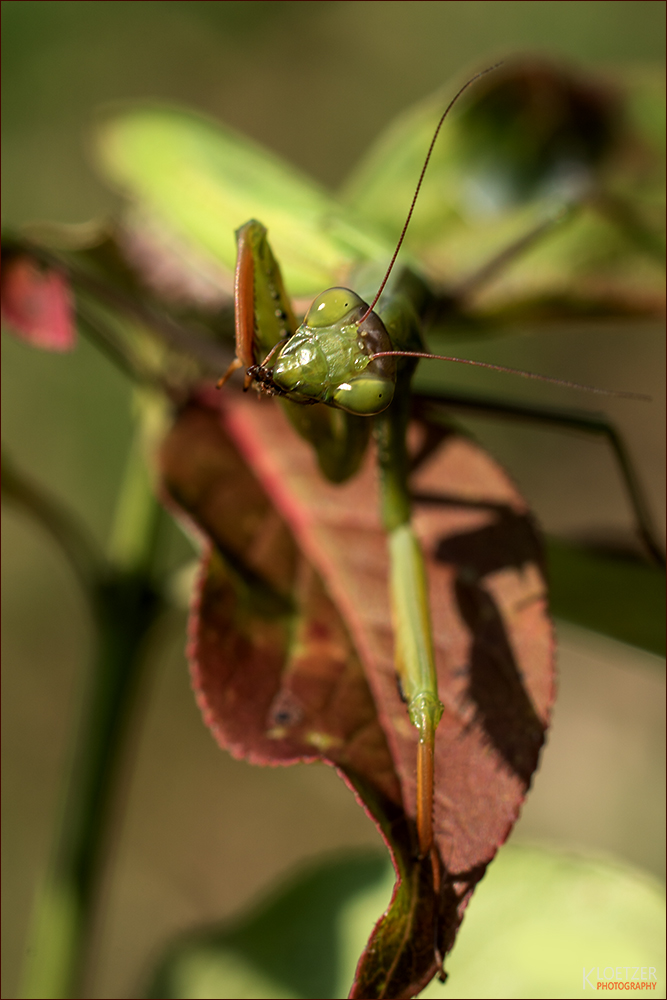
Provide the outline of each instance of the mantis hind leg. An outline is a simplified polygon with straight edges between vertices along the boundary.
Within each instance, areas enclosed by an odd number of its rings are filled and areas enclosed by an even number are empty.
[[[602,437],[610,447],[634,515],[637,533],[651,559],[658,565],[664,567],[665,555],[658,540],[646,498],[626,445],[620,433],[606,416],[599,414],[574,413],[565,409],[502,401],[492,401],[466,394],[449,394],[441,396],[420,396],[414,401],[413,413],[430,427],[435,423],[436,428],[427,438],[427,444],[418,458],[421,462],[438,446],[441,436],[437,433],[437,425],[443,425],[451,409],[488,414],[502,418],[541,423],[545,425]]]

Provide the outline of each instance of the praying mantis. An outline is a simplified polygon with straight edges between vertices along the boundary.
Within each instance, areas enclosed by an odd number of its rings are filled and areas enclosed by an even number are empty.
[[[234,305],[237,356],[221,381],[243,368],[245,387],[278,397],[296,431],[314,447],[321,472],[332,482],[344,482],[359,468],[373,428],[378,454],[382,522],[388,537],[396,667],[401,692],[418,735],[416,821],[420,857],[432,849],[433,746],[440,713],[423,558],[411,527],[406,432],[410,408],[410,381],[419,357],[428,356],[422,334],[429,324],[441,329],[451,311],[475,297],[509,267],[520,266],[555,233],[561,237],[556,273],[568,275],[574,307],[597,308],[600,276],[626,306],[625,278],[632,296],[645,275],[644,259],[659,260],[661,252],[650,226],[620,197],[597,184],[598,164],[615,149],[616,106],[605,90],[538,64],[503,68],[485,78],[493,83],[470,110],[465,128],[452,140],[442,125],[457,97],[484,73],[468,80],[448,105],[434,132],[430,108],[394,137],[379,169],[373,159],[348,190],[348,206],[235,132],[187,113],[161,108],[140,108],[113,115],[99,131],[97,150],[104,173],[131,200],[119,235],[124,255],[166,303],[195,303],[211,326],[214,312]],[[518,212],[508,230],[501,212],[494,249],[480,265],[480,254],[442,295],[418,261],[420,242],[430,249],[430,269],[441,268],[440,248],[430,232],[435,224],[452,229],[454,212],[449,193],[467,197],[460,184],[461,168],[494,195],[543,206],[535,214]],[[646,547],[656,552],[651,526],[636,478],[625,462],[625,482]],[[430,161],[433,165],[423,190],[427,205],[412,222],[404,264],[394,267]],[[538,281],[533,295],[538,310],[562,307]],[[614,429],[578,419],[577,428],[604,434],[614,447]],[[479,159],[479,137],[491,128],[498,141]],[[624,248],[631,245],[642,270],[628,270]],[[599,264],[597,227],[612,252]],[[577,384],[525,371],[518,374],[572,387]],[[489,159],[501,163],[490,189],[487,181]],[[527,409],[523,416],[562,420],[562,416]],[[363,223],[364,205],[373,210],[376,224]],[[396,245],[396,213],[405,224]],[[579,263],[583,247],[591,262],[587,269]],[[504,366],[466,362],[507,372]],[[426,135],[416,162],[413,150]],[[501,299],[496,314],[512,306]],[[462,257],[471,256],[463,240]]]
[[[391,603],[395,634],[395,663],[399,686],[411,722],[418,732],[416,822],[420,856],[425,857],[433,846],[434,741],[443,706],[439,698],[424,558],[411,523],[406,437],[410,412],[410,383],[419,357],[473,364],[595,392],[609,392],[559,379],[458,358],[438,356],[427,351],[420,331],[429,294],[417,277],[406,268],[389,284],[440,129],[456,101],[478,78],[498,68],[494,66],[470,78],[454,96],[438,122],[420,174],[406,220],[388,268],[371,304],[349,287],[335,287],[321,293],[313,301],[302,323],[298,325],[264,226],[253,218],[236,231],[238,250],[235,279],[236,357],[218,383],[220,389],[238,368],[245,369],[244,390],[254,386],[261,393],[278,397],[297,432],[314,446],[322,473],[333,482],[343,482],[357,471],[368,440],[371,419],[377,446],[382,522],[388,538]],[[608,391],[613,395],[642,399],[637,393]]]
[[[561,208],[519,230],[480,266],[479,261],[443,293],[420,266],[415,248],[395,266],[435,143],[453,100],[439,120],[418,181],[398,244],[382,235],[382,226],[365,225],[352,211],[238,136],[182,112],[157,109],[130,112],[106,124],[98,142],[105,171],[131,197],[131,208],[106,246],[82,249],[80,262],[93,268],[70,271],[81,290],[124,312],[130,333],[137,321],[157,330],[159,350],[137,356],[141,377],[153,362],[161,385],[181,404],[201,376],[209,347],[216,357],[215,375],[223,366],[219,344],[203,342],[184,328],[179,294],[186,290],[214,340],[233,292],[237,355],[220,385],[238,369],[245,370],[244,386],[277,398],[297,433],[313,447],[322,474],[331,482],[344,483],[360,468],[372,432],[379,471],[381,520],[387,539],[397,681],[416,740],[415,848],[411,812],[408,842],[413,873],[425,872],[424,884],[410,883],[425,912],[422,939],[432,943],[439,968],[473,885],[508,829],[493,830],[474,864],[448,868],[439,855],[437,807],[434,837],[435,735],[443,711],[434,664],[431,614],[423,554],[412,523],[406,439],[411,408],[411,380],[419,359],[439,357],[575,387],[561,379],[428,352],[425,337],[431,324],[472,296],[581,210],[588,200],[602,216],[608,215],[644,255],[658,257],[654,236],[622,199],[586,186],[566,158],[554,157],[557,169],[540,173],[558,190]],[[643,539],[653,552],[656,548],[636,483],[626,467],[625,477]],[[190,369],[177,384],[166,346],[174,347],[176,332],[190,351]],[[580,158],[591,174],[606,131],[601,127]],[[537,157],[518,164],[519,182],[530,187],[542,166]],[[94,269],[107,264],[112,287],[101,282]],[[524,772],[515,798],[521,802],[531,775]],[[367,200],[362,173],[357,182],[356,202]],[[381,181],[391,189],[393,163],[402,164],[397,154]],[[116,287],[118,256],[124,258],[123,287]],[[557,79],[554,91],[566,100],[568,84]],[[383,196],[381,208],[401,202],[408,200]],[[402,872],[403,885],[410,888],[409,865]],[[476,649],[479,654],[488,638],[483,634]],[[45,252],[44,263],[61,263]],[[583,133],[592,132],[585,113]],[[603,431],[614,444],[613,434],[606,425]],[[473,76],[453,99],[477,79]],[[151,285],[158,298],[145,295]],[[128,338],[128,356],[135,344]]]
[[[444,357],[425,350],[424,331],[443,302],[411,257],[403,267],[395,265],[440,128],[451,106],[451,102],[435,130],[402,232],[384,277],[375,265],[389,257],[392,246],[371,228],[367,231],[317,188],[287,175],[284,168],[236,138],[179,112],[140,112],[108,126],[102,136],[103,158],[113,179],[133,195],[135,218],[126,217],[122,248],[138,272],[160,270],[160,251],[168,250],[171,229],[179,268],[162,267],[163,314],[157,315],[141,294],[139,307],[116,288],[111,295],[90,273],[71,271],[85,293],[107,295],[106,305],[125,310],[132,320],[151,321],[165,337],[174,335],[174,323],[164,322],[178,280],[193,279],[194,301],[219,303],[218,292],[229,292],[220,264],[230,273],[236,256],[234,292],[237,355],[222,383],[237,369],[245,369],[245,389],[253,385],[263,394],[277,397],[298,434],[314,448],[322,475],[335,484],[351,478],[359,467],[373,431],[379,471],[382,522],[388,541],[397,680],[412,724],[418,735],[415,765],[417,775],[416,820],[419,863],[430,855],[435,897],[444,885],[433,835],[434,741],[442,710],[434,664],[431,615],[425,576],[424,558],[412,524],[406,440],[411,403],[411,380],[419,358]],[[571,206],[528,228],[459,285],[459,299],[479,288],[574,213]],[[622,199],[604,198],[597,191],[597,209],[612,216],[640,248],[656,257],[652,232],[630,213]],[[625,476],[645,542],[655,548],[632,474]],[[445,360],[474,364],[570,386],[576,383],[445,355]],[[571,173],[564,180],[575,188],[572,205],[581,197],[581,179]],[[170,372],[165,362],[163,385],[171,389]],[[287,260],[285,283],[277,259]],[[269,225],[252,220],[236,228],[252,213]],[[277,255],[270,249],[276,234]],[[315,295],[325,283],[333,286]]]

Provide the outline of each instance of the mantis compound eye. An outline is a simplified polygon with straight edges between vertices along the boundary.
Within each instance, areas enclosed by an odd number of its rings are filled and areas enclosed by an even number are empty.
[[[327,290],[319,295],[312,303],[305,320],[305,325],[310,328],[318,328],[329,327],[341,322],[354,310],[358,310],[362,307],[362,311],[367,308],[366,303],[355,293],[348,289],[340,287],[336,287]]]
[[[334,402],[340,408],[357,415],[371,415],[379,413],[389,406],[393,398],[395,386],[393,380],[374,376],[366,376],[362,375],[338,386],[333,395]]]

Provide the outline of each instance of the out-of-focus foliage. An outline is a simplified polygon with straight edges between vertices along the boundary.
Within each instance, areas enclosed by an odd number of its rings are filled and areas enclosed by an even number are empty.
[[[477,307],[484,311],[511,308],[513,318],[520,319],[526,300],[543,300],[544,312],[557,301],[574,311],[623,311],[652,303],[659,311],[663,304],[665,100],[661,74],[590,76],[536,60],[504,65],[478,82],[471,94],[465,94],[438,139],[420,199],[406,237],[406,245],[433,278],[451,288],[464,281],[494,255],[541,226],[554,226],[554,235],[536,239],[534,248],[501,268],[479,291]],[[434,126],[448,98],[442,89],[399,118],[377,141],[346,183],[342,199],[387,236],[400,230]]]
[[[660,964],[664,959],[664,898],[659,885],[635,870],[599,860],[541,849],[506,847],[490,869],[465,917],[457,947],[451,957],[447,984],[432,983],[420,996],[469,998],[492,995],[499,998],[580,997],[583,967],[593,984],[620,963],[642,969],[647,982],[651,966],[656,980],[662,977]],[[353,976],[357,952],[378,912],[389,899],[392,875],[374,856],[329,862],[295,877],[247,916],[232,925],[195,932],[176,943],[164,956],[150,988],[149,997],[194,998],[204,996],[239,998],[263,996],[273,998],[339,997],[345,995]]]
[[[553,614],[619,639],[624,642],[647,649],[661,656],[665,656],[665,632],[663,612],[665,605],[665,577],[662,567],[640,562],[635,559],[578,547],[556,539],[551,539],[548,545],[551,605]]]
[[[2,274],[2,319],[18,335],[32,346],[53,351],[68,351],[74,347],[76,336],[68,287],[62,275],[53,270],[40,270],[33,258],[20,256],[5,261]]]

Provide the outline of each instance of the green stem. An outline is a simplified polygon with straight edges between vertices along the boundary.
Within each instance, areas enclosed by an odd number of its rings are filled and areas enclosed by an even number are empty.
[[[633,241],[636,247],[654,260],[660,267],[664,269],[665,247],[665,242],[662,236],[645,222],[632,204],[623,198],[608,191],[599,191],[592,196],[591,201],[592,205],[621,229],[629,239]]]
[[[59,503],[49,496],[23,473],[2,450],[2,499],[27,512],[43,526],[57,543],[68,561],[84,590],[90,591],[105,572],[105,561],[90,539],[81,529],[76,519]]]
[[[72,998],[80,995],[105,846],[105,838],[117,779],[118,765],[134,703],[148,631],[160,610],[161,601],[150,577],[156,547],[159,510],[150,486],[146,463],[139,460],[139,440],[129,454],[126,476],[118,506],[112,553],[105,575],[98,577],[90,593],[97,630],[97,651],[91,675],[87,677],[68,771],[51,865],[35,906],[22,995],[28,998]],[[141,425],[136,438],[144,436]]]
[[[137,416],[137,428],[128,454],[123,485],[118,500],[108,553],[110,562],[117,570],[132,574],[141,573],[149,577],[155,552],[161,507],[156,503],[154,486],[151,473],[150,456],[154,453],[165,429],[168,403],[160,392],[143,387],[135,390],[134,404]]]

